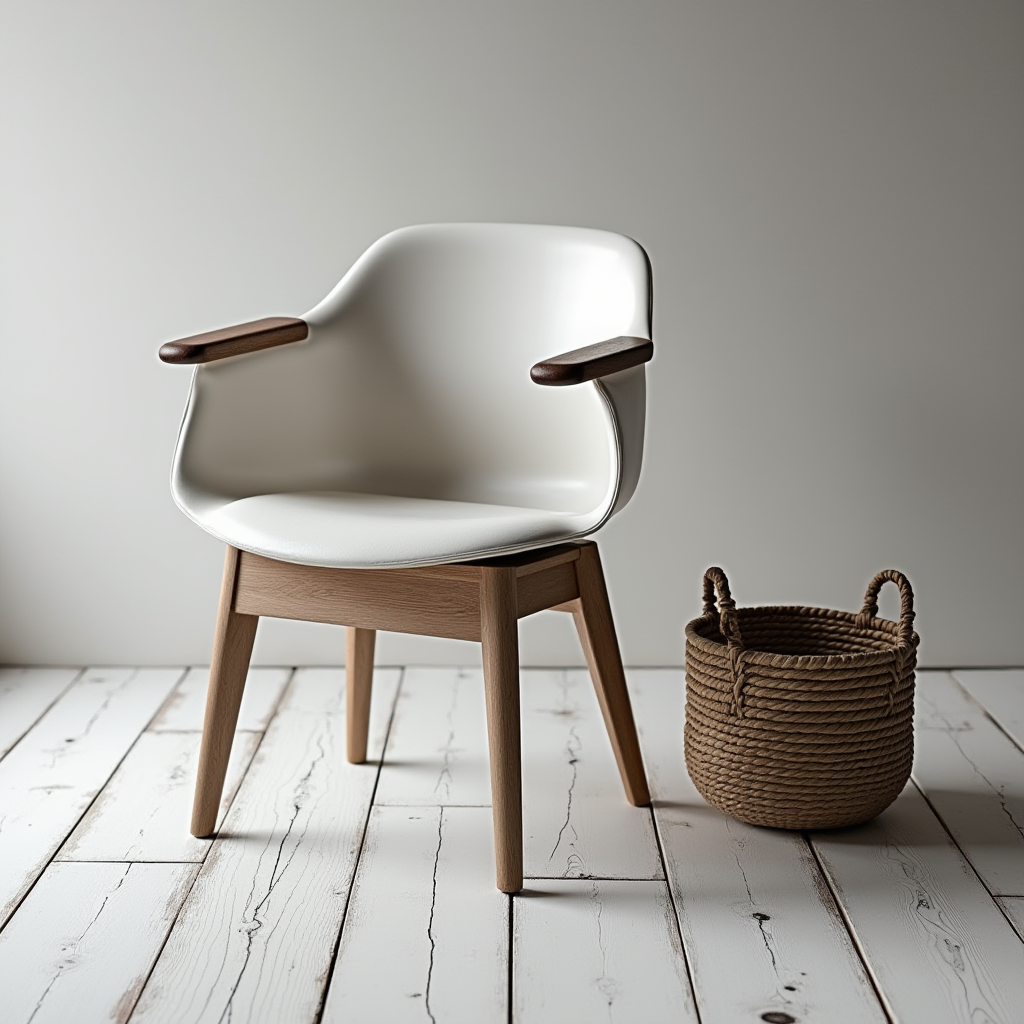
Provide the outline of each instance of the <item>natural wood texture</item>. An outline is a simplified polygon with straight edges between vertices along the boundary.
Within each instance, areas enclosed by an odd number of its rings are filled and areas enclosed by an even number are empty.
[[[347,712],[347,758],[350,763],[358,764],[364,762],[366,758],[372,686],[373,664],[376,631],[349,627],[346,630],[346,690]]]
[[[480,568],[462,566],[383,570],[336,569],[285,563],[244,552],[241,561],[235,610],[252,614],[468,640],[480,640],[479,607]]]
[[[482,571],[480,590],[482,649],[490,764],[497,887],[504,892],[518,892],[522,887],[523,876],[520,705],[515,569],[510,568],[490,568]]]
[[[508,918],[510,901],[494,889],[490,815],[486,808],[421,808],[375,807],[371,817],[322,1020],[323,1024],[413,1024],[433,1020],[447,1024],[506,1024],[508,996]],[[382,970],[382,952],[386,951],[386,975]]]
[[[531,379],[538,384],[557,386],[572,385],[595,379],[639,365],[650,360],[653,355],[653,343],[647,339],[623,336],[603,341],[552,357],[534,365],[531,370]]]
[[[55,853],[183,673],[180,669],[112,669],[87,671],[75,682],[0,763],[0,865],[0,923],[1,927]]]
[[[574,565],[579,563],[574,561],[556,564],[539,571],[517,574],[516,582],[517,600],[517,616],[521,618],[549,608],[556,604],[574,599],[579,595]]]
[[[606,1022],[610,1024],[697,1024],[698,1020],[668,896],[664,882],[591,880],[587,881],[534,881],[513,903],[513,1019],[519,1024]],[[746,1014],[741,1020],[757,1020]]]
[[[581,547],[580,556],[575,565],[579,597],[579,604],[573,615],[591,674],[628,800],[635,806],[648,805],[650,797],[618,644],[597,546],[588,542]]]
[[[0,668],[0,759],[9,751],[67,688],[79,673],[79,669],[51,668]]]
[[[386,749],[375,799],[377,805],[423,806],[470,805],[490,807],[491,795],[486,738],[486,720],[483,675],[480,668],[445,668],[413,667],[405,670]]]
[[[677,669],[632,671],[629,676],[654,799],[654,810],[674,903],[704,1021],[764,1020],[763,1014],[787,1015],[798,1021],[827,1021],[833,1024],[884,1024],[886,1019],[815,859],[800,833],[751,827],[730,818],[705,803],[688,777],[683,756],[684,673]]]
[[[210,850],[210,840],[194,838],[185,830],[198,762],[200,735],[194,732],[146,732],[140,737],[58,854],[60,861],[201,862]],[[259,733],[239,732],[233,745],[216,825],[223,819],[261,739]]]
[[[198,868],[189,864],[88,864],[51,864],[27,898],[21,911],[0,936],[0,975],[3,979],[3,1019],[6,1024],[60,1024],[127,1020]]]
[[[1024,897],[997,897],[996,901],[1020,937],[1024,942]]]
[[[1020,669],[990,670],[956,670],[953,674],[957,680],[1013,740],[1020,749],[1024,750],[1024,670]]]
[[[992,894],[1024,895],[1024,755],[946,672],[922,672],[919,676],[913,778]]]
[[[880,817],[860,828],[810,834],[813,845],[869,969],[893,1017],[900,1024],[933,1024],[937,1021],[984,1021],[988,1024],[1019,1024],[1024,998],[1024,946],[912,783]]]
[[[344,672],[334,669],[298,670],[175,925],[132,1019],[133,1024],[192,1024],[233,1020],[256,1024],[312,1024],[317,1014],[350,890],[377,774],[376,765],[348,765],[344,756]],[[378,670],[375,681],[377,692],[371,715],[370,757],[380,758],[400,673]]]
[[[158,353],[163,362],[173,364],[193,364],[206,363],[229,357],[252,353],[305,339],[308,335],[308,325],[302,319],[282,317],[270,317],[177,340],[163,344]]]
[[[258,622],[258,616],[240,614],[233,609],[233,603],[241,552],[229,546],[226,552],[207,699],[191,826],[191,833],[197,837],[210,836],[215,829],[222,798],[222,792]]]
[[[522,673],[524,832],[525,875],[529,878],[586,878],[660,879],[664,877],[650,810],[632,807],[622,798],[621,785],[591,681],[586,670],[529,670]]]
[[[292,674],[289,668],[258,667],[248,669],[236,727],[237,731],[261,732],[265,731]],[[189,670],[182,682],[176,688],[149,727],[150,731],[164,732],[179,731],[201,731],[209,681],[209,667],[198,667]]]

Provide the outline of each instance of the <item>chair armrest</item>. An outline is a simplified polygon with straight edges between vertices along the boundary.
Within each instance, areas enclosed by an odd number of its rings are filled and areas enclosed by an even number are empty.
[[[301,319],[281,317],[271,317],[209,332],[166,343],[159,349],[159,356],[162,361],[173,364],[194,364],[205,363],[233,356],[251,353],[305,339],[308,335],[308,325]]]
[[[530,374],[533,381],[539,384],[551,386],[573,385],[605,376],[645,363],[653,357],[653,343],[647,339],[632,337],[617,337],[564,353],[538,363],[532,367]]]

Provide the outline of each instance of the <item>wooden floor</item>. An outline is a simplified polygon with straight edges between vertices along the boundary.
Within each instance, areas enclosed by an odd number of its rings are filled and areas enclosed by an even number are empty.
[[[808,835],[749,828],[704,805],[687,777],[682,760],[683,673],[679,670],[633,670],[630,682],[655,799],[653,811],[626,804],[593,692],[583,670],[523,671],[526,891],[512,899],[494,890],[482,683],[477,669],[377,669],[368,765],[345,762],[343,669],[252,670],[216,841],[196,840],[186,832],[206,681],[205,669],[0,670],[0,1018],[6,1024],[251,1022],[473,1022],[684,1022],[1021,1024],[1024,1015],[1024,670],[920,673],[915,780],[881,818],[862,828]]]

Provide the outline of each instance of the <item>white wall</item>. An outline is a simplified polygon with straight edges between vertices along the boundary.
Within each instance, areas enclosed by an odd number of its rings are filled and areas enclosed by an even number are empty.
[[[1024,6],[1016,2],[740,2],[420,3],[7,3],[1,12],[0,337],[3,349],[0,466],[0,660],[11,662],[181,663],[208,659],[222,549],[176,512],[167,490],[168,467],[190,373],[158,364],[155,349],[166,339],[269,314],[302,315],[378,235],[403,224],[449,220],[504,220],[601,226],[634,235],[649,251],[655,271],[656,361],[651,365],[648,461],[637,499],[601,536],[625,655],[632,664],[679,663],[682,624],[698,610],[701,571],[712,562],[728,568],[740,603],[799,602],[854,607],[874,570],[902,567],[916,585],[927,664],[1024,664],[1021,440],[1024,435]],[[257,654],[265,662],[341,661],[340,630],[267,622]],[[567,618],[550,612],[523,625],[523,660],[537,664],[580,662]],[[378,660],[469,661],[473,645],[387,636]]]

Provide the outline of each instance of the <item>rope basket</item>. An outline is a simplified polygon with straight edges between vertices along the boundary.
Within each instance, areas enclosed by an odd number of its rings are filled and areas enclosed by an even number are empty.
[[[896,798],[909,777],[913,754],[913,698],[918,637],[914,630],[913,594],[908,580],[899,572],[885,569],[870,582],[860,613],[800,606],[735,607],[724,571],[714,566],[704,574],[703,615],[686,626],[686,701],[685,754],[688,772],[706,801],[738,819],[752,824],[791,829],[819,829],[855,825],[876,816]],[[878,618],[878,593],[888,580],[900,587],[901,611],[899,623]]]

